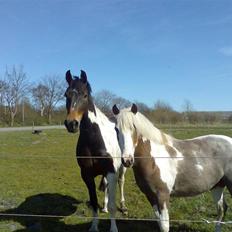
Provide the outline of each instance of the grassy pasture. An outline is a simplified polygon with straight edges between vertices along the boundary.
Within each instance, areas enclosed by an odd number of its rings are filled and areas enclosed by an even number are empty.
[[[53,232],[83,232],[88,230],[90,223],[90,219],[80,219],[79,216],[87,217],[91,215],[91,211],[87,206],[88,197],[87,190],[80,177],[79,167],[77,165],[75,157],[75,150],[77,135],[68,134],[65,130],[45,130],[41,135],[32,135],[30,131],[18,132],[8,132],[0,133],[0,213],[19,214],[35,214],[60,215],[62,218],[41,218],[4,216],[0,216],[0,231],[3,232],[15,231],[20,232],[32,231]],[[211,220],[216,220],[216,210],[209,193],[205,193],[198,197],[193,198],[171,199],[170,218],[178,220],[200,220],[203,218]],[[152,210],[145,197],[139,190],[135,183],[132,170],[128,170],[126,177],[126,201],[129,211],[128,218],[151,218],[153,214]],[[178,138],[191,138],[199,135],[208,134],[224,134],[232,137],[232,129],[228,127],[211,127],[207,128],[203,127],[164,127],[164,131]],[[118,227],[120,232],[125,232],[129,231],[138,232],[146,232],[159,231],[156,222],[126,221],[118,220]],[[171,222],[171,231],[176,232],[184,231],[193,232],[208,232],[213,231],[214,225],[210,225],[202,223],[177,223]],[[226,196],[229,207],[225,220],[232,220],[232,201],[226,191]],[[108,231],[109,225],[109,221],[103,219],[100,223],[100,231]],[[232,225],[223,226],[223,231],[228,232],[232,231]],[[98,192],[100,205],[103,199],[103,193]],[[118,210],[117,217],[125,217]],[[100,217],[107,217],[109,216],[100,212]]]

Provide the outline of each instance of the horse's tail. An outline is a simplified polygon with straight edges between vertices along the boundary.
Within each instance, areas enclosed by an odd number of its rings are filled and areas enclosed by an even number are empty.
[[[105,192],[105,191],[107,187],[107,181],[105,177],[106,176],[102,176],[102,178],[99,185],[99,190],[103,192]]]

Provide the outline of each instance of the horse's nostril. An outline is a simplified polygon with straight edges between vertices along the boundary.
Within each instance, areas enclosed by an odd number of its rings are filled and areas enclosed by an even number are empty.
[[[76,129],[78,126],[78,121],[74,120],[72,123],[73,127],[73,129]]]
[[[130,154],[130,156],[124,158],[124,157],[121,159],[122,163],[125,167],[131,167],[133,164],[133,158]]]
[[[129,159],[130,165],[134,164],[133,163],[133,158],[130,154]]]
[[[71,120],[73,121],[67,120],[66,121],[65,119],[64,124],[66,127],[68,131],[73,133],[77,132],[79,123],[77,120]]]

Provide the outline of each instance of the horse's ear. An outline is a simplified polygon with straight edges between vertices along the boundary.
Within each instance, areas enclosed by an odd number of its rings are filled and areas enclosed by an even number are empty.
[[[70,71],[69,69],[66,73],[66,81],[68,82],[69,86],[72,80],[72,76]]]
[[[114,115],[118,115],[120,112],[120,111],[116,105],[116,103],[112,108],[112,110],[114,114]]]
[[[132,108],[131,106],[131,110],[135,115],[138,111],[137,105],[133,103]]]
[[[85,71],[81,70],[80,79],[83,83],[87,83],[87,76]]]

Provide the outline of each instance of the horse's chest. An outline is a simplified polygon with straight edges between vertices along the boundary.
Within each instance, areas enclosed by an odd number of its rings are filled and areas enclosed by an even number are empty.
[[[94,176],[100,175],[104,175],[108,172],[112,172],[116,171],[114,169],[112,157],[107,153],[105,147],[98,144],[96,144],[93,146],[89,146],[89,143],[84,142],[83,144],[82,140],[78,142],[77,149],[77,158],[79,166],[83,169],[86,169],[91,170],[91,174],[92,172]]]
[[[115,171],[113,166],[112,159],[106,158],[99,158],[101,157],[96,158],[92,158],[82,157],[84,158],[79,157],[77,158],[78,162],[78,163],[81,169],[85,170],[89,170],[91,174],[92,173],[95,176],[101,175],[105,175],[109,172],[114,173]]]
[[[159,169],[152,158],[150,159],[146,158],[148,159],[138,159],[135,164],[133,168],[134,173],[136,181],[136,182],[140,188],[144,193],[148,192],[152,191],[150,192],[168,191],[168,189],[166,183],[163,182],[160,176],[160,171]]]

